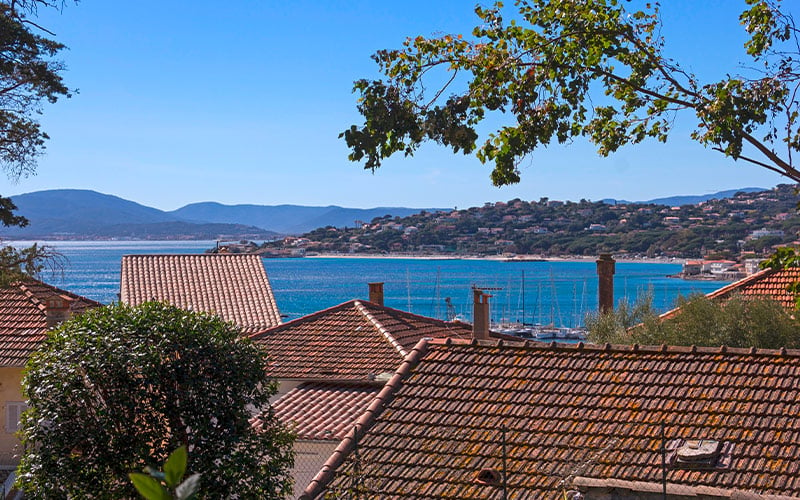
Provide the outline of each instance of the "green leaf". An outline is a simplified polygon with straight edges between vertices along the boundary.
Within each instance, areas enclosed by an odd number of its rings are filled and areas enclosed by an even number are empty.
[[[171,497],[168,491],[157,481],[153,478],[144,474],[138,473],[130,473],[129,477],[134,486],[142,497],[148,500],[170,500]]]
[[[163,468],[165,476],[165,482],[169,488],[175,488],[178,484],[186,471],[187,461],[187,450],[185,446],[181,446],[172,452],[164,464]]]
[[[200,474],[193,474],[175,488],[175,500],[187,500],[193,497],[198,491],[200,484]]]

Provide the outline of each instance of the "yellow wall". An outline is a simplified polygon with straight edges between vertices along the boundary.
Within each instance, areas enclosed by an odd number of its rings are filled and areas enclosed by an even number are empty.
[[[7,432],[7,402],[20,402],[25,401],[21,393],[22,367],[0,367],[0,468],[5,465],[15,465],[19,463],[20,445],[19,439],[14,434]]]

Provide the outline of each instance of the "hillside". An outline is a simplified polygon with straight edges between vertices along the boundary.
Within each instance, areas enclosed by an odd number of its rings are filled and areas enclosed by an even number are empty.
[[[243,239],[268,240],[284,234],[301,233],[322,226],[352,226],[355,221],[370,220],[378,215],[405,216],[418,213],[420,209],[400,207],[381,207],[369,209],[352,209],[335,206],[311,207],[292,205],[269,206],[247,205],[228,206],[217,203],[197,203],[168,212],[117,197],[88,190],[65,189],[36,192],[11,196],[18,207],[17,213],[28,218],[31,224],[24,228],[0,227],[0,239],[104,239],[115,238],[138,239]]]
[[[460,210],[421,213],[410,217],[379,217],[359,228],[321,228],[297,238],[289,238],[266,245],[268,253],[288,251],[366,253],[404,252],[467,255],[530,254],[545,256],[574,255],[596,255],[601,252],[653,257],[692,257],[712,256],[734,258],[743,252],[770,253],[772,246],[794,242],[798,237],[800,221],[796,208],[798,199],[793,186],[782,185],[770,190],[747,193],[739,191],[732,197],[679,206],[655,204],[556,201],[545,198],[529,202],[518,199]]]
[[[381,207],[366,209],[347,208],[336,206],[327,206],[323,207],[313,206],[285,205],[270,206],[260,205],[225,205],[213,202],[202,202],[188,205],[168,213],[178,219],[190,221],[202,221],[220,223],[233,223],[250,225],[286,234],[300,234],[323,226],[345,227],[354,225],[355,221],[369,221],[376,217],[388,215],[404,217],[420,212],[421,209],[398,207]]]
[[[67,233],[86,234],[93,234],[105,227],[116,224],[148,224],[177,221],[177,218],[160,210],[116,197],[87,190],[64,189],[37,192],[13,196],[12,200],[18,207],[17,213],[25,216],[31,222],[28,228],[2,228],[2,235],[55,234]]]

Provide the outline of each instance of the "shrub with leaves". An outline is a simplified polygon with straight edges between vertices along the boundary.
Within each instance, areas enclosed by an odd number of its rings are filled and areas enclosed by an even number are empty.
[[[622,301],[614,312],[603,315],[591,314],[586,321],[590,341],[597,343],[609,343],[652,345],[666,344],[671,345],[684,345],[777,348],[783,347],[792,348],[800,347],[800,322],[775,301],[769,298],[750,298],[736,296],[724,301],[713,301],[704,296],[680,297],[677,303],[680,311],[663,321],[651,306],[651,295],[643,295],[632,305]]]
[[[184,480],[188,458],[185,446],[181,446],[170,455],[164,464],[162,472],[149,466],[144,469],[147,474],[137,473],[130,473],[129,478],[139,494],[147,500],[191,500],[195,498],[200,486],[200,474],[194,474]]]
[[[190,457],[186,471],[204,477],[203,497],[283,498],[290,489],[289,471],[293,462],[291,433],[278,423],[267,402],[277,385],[266,376],[266,354],[240,334],[234,326],[212,316],[187,311],[153,301],[137,307],[114,305],[89,312],[64,323],[49,335],[40,352],[31,357],[23,384],[31,408],[22,417],[21,434],[25,451],[19,469],[18,485],[32,498],[132,498],[137,494],[127,475],[143,469],[148,463],[165,461],[172,450],[185,445]],[[262,424],[257,432],[249,422],[257,415]]]

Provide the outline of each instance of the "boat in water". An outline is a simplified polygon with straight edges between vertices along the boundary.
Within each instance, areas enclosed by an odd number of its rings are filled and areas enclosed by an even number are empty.
[[[520,337],[522,339],[528,339],[540,341],[555,341],[578,342],[587,340],[587,332],[585,328],[561,327],[557,327],[553,325],[530,325],[518,323],[514,324],[501,324],[493,325],[490,329],[494,332]]]

